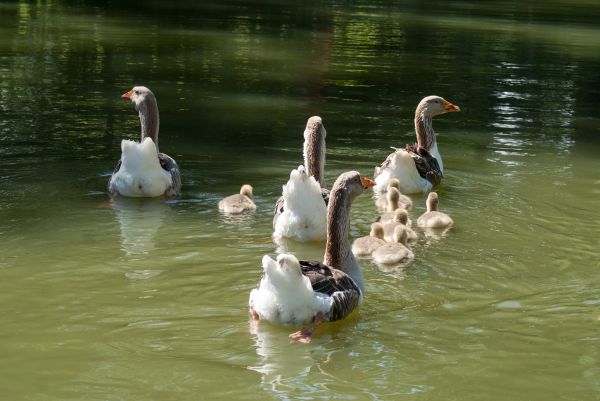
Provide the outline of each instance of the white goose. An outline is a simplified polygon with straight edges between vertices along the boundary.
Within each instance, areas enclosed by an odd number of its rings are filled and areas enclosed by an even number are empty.
[[[164,195],[169,196],[178,195],[181,185],[181,175],[177,164],[174,159],[165,154],[158,152],[159,113],[155,96],[149,89],[143,86],[137,86],[121,96],[123,99],[130,100],[138,111],[141,125],[141,142],[123,139],[121,143],[122,155],[109,181],[108,187],[110,194],[117,194],[129,197],[155,197]]]
[[[280,254],[275,261],[266,254],[262,261],[264,273],[258,287],[250,292],[249,309],[253,318],[284,325],[300,325],[312,323],[307,327],[289,336],[293,341],[308,342],[313,331],[322,322],[342,319],[350,314],[362,301],[364,286],[361,270],[352,252],[348,237],[350,226],[349,215],[352,201],[366,189],[374,185],[373,181],[354,171],[340,174],[331,191],[327,215],[327,238],[323,262],[298,261],[296,257],[290,254]]]
[[[304,164],[291,171],[289,181],[283,187],[283,192],[276,204],[273,222],[274,238],[289,238],[300,241],[324,240],[326,235],[326,220],[329,191],[325,187],[324,179],[325,145],[326,131],[320,117],[314,116],[308,120],[304,134],[303,152],[304,156]]]
[[[400,190],[404,193],[414,193],[427,192],[434,186],[439,184],[443,176],[443,164],[432,126],[432,118],[441,114],[460,111],[459,107],[438,96],[428,96],[421,100],[415,111],[415,128],[417,140],[417,145],[408,145],[403,149],[395,149],[380,166],[375,168],[375,179],[376,185],[373,189],[377,192],[384,192],[387,188],[388,181],[392,178],[398,178],[400,182]]]

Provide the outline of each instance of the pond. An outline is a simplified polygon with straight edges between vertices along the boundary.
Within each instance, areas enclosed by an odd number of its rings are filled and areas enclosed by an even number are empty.
[[[590,1],[395,2],[379,1],[345,2],[176,2],[12,2],[0,4],[0,269],[0,392],[9,400],[275,400],[312,399],[369,400],[596,400],[600,391],[599,194],[600,5]],[[330,186],[343,171],[357,170],[369,177],[391,148],[414,142],[414,110],[421,97],[437,94],[460,106],[462,111],[433,119],[444,164],[444,179],[438,189],[441,209],[453,217],[455,226],[443,236],[422,236],[414,247],[415,261],[405,270],[386,271],[367,260],[361,260],[366,286],[364,305],[347,320],[320,326],[310,344],[289,344],[290,328],[249,321],[248,294],[261,277],[261,256],[286,249],[305,259],[322,259],[323,242],[277,244],[272,240],[272,211],[291,170],[302,163],[302,132],[309,116],[320,115],[327,130],[326,182]],[[140,124],[133,106],[119,97],[135,85],[147,85],[156,95],[160,112],[160,149],[177,159],[183,175],[182,195],[172,199],[110,199],[106,185],[120,154],[121,138],[138,139]],[[236,219],[219,213],[216,203],[246,183],[253,184],[257,211]],[[365,235],[377,214],[370,192],[357,198],[351,210],[351,239]],[[412,220],[425,210],[425,195],[415,195]]]

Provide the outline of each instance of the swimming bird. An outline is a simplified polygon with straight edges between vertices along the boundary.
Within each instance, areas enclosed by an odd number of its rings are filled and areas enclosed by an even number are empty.
[[[399,204],[399,199],[400,193],[398,189],[394,187],[390,187],[385,195],[387,199],[387,211],[379,216],[377,220],[383,224],[394,220],[396,214],[396,210],[400,209]]]
[[[360,237],[354,240],[352,244],[352,251],[355,256],[360,257],[367,257],[371,256],[372,252],[379,247],[385,244],[384,237],[384,233],[383,226],[380,222],[376,222],[371,224],[371,230],[369,236]]]
[[[129,197],[142,197],[173,196],[179,193],[181,186],[181,176],[179,168],[174,159],[158,150],[159,115],[156,98],[150,90],[143,86],[137,86],[120,96],[124,99],[130,100],[138,112],[141,125],[141,139],[139,143],[131,140],[123,139],[121,143],[122,154],[109,181],[108,189],[111,194],[117,194]]]
[[[397,178],[389,179],[387,186],[388,191],[385,193],[388,194],[390,186],[398,190],[397,200],[396,202],[398,206],[407,210],[412,210],[412,201],[409,197],[405,195],[400,192],[400,182]],[[376,205],[380,211],[389,211],[388,208],[389,203],[387,196],[383,196],[381,193],[376,199]]]
[[[406,229],[403,225],[399,225],[394,228],[393,243],[388,243],[378,248],[373,252],[372,257],[375,263],[388,265],[393,264],[406,264],[414,259],[414,253],[408,248],[407,243]]]
[[[418,144],[408,145],[403,149],[395,149],[380,166],[375,168],[375,179],[376,185],[373,189],[377,192],[382,192],[386,190],[389,179],[397,177],[400,181],[400,190],[404,193],[415,193],[426,192],[440,183],[443,176],[443,163],[438,148],[435,135],[432,126],[432,118],[441,114],[460,111],[459,107],[438,96],[429,96],[422,99],[415,110],[415,130]]]
[[[231,195],[219,201],[218,206],[220,210],[226,213],[233,214],[239,214],[248,211],[256,210],[256,206],[253,200],[253,190],[252,186],[248,184],[244,184],[241,188],[239,194]]]
[[[439,200],[438,194],[435,192],[430,192],[426,201],[427,211],[423,214],[417,219],[417,224],[419,227],[432,228],[443,228],[448,227],[453,225],[453,219],[445,213],[437,211]]]
[[[395,211],[393,220],[386,222],[383,226],[384,236],[384,240],[388,242],[394,242],[393,236],[395,231],[395,227],[400,225],[405,227],[407,241],[413,243],[417,241],[418,237],[416,233],[410,226],[412,223],[408,216],[408,212],[404,209],[399,208]]]
[[[342,173],[335,182],[331,190],[327,213],[327,236],[323,262],[301,261],[291,254],[280,254],[275,261],[267,255],[262,258],[263,275],[257,288],[251,291],[249,299],[249,310],[253,319],[265,320],[281,325],[297,325],[312,324],[290,335],[291,341],[308,342],[313,332],[320,323],[342,319],[349,315],[362,301],[364,289],[363,277],[359,266],[352,252],[348,238],[350,227],[350,209],[352,201],[366,189],[374,185],[373,181],[355,171]]]
[[[325,145],[326,131],[320,117],[314,116],[308,119],[304,134],[304,143],[303,148],[304,164],[291,171],[289,180],[283,187],[283,193],[276,203],[273,220],[274,238],[289,238],[300,241],[324,240],[326,235],[326,226],[327,204],[329,197],[329,192],[325,187],[324,175],[325,155]]]

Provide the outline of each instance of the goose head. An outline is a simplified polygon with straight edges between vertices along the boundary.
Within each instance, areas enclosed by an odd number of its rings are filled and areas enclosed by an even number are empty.
[[[436,211],[438,207],[439,199],[438,194],[435,192],[430,192],[426,201],[427,211]]]
[[[304,143],[303,148],[304,164],[306,167],[308,174],[314,177],[320,184],[322,188],[325,188],[324,176],[325,154],[325,145],[326,131],[320,116],[314,116],[308,119],[304,133]]]
[[[456,112],[460,111],[460,107],[455,105],[450,102],[439,96],[428,96],[423,98],[417,107],[418,113],[429,117],[433,117],[442,114],[450,112]]]
[[[151,90],[144,86],[135,86],[129,91],[120,96],[122,99],[129,100],[133,103],[136,110],[139,111],[144,108],[146,108],[146,105],[150,102],[156,103],[155,97]]]
[[[369,188],[374,186],[375,182],[367,177],[363,177],[356,171],[352,171],[341,174],[333,185],[331,193],[337,192],[338,191],[344,194],[344,196],[350,203],[359,195]]]

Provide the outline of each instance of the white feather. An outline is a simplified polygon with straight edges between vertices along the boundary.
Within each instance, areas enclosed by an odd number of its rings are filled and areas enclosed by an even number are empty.
[[[300,241],[325,240],[326,236],[327,208],[323,199],[320,185],[312,176],[308,176],[303,165],[291,171],[289,181],[283,187],[284,211],[278,218],[275,225],[274,238],[291,238]]]
[[[111,188],[115,188],[119,194],[130,197],[153,197],[163,195],[167,189],[171,187],[172,183],[172,178],[170,174],[162,168],[159,161],[156,147],[151,138],[147,137],[140,143],[130,140],[122,140],[121,145],[122,152],[120,169],[111,177],[110,184]]]
[[[413,159],[408,152],[403,149],[397,149],[392,155],[391,163],[385,168],[381,170],[379,175],[375,179],[376,185],[373,187],[374,191],[381,193],[387,190],[388,181],[393,178],[399,179],[400,183],[400,191],[403,193],[414,193],[427,192],[432,188],[432,184],[427,180],[421,177],[418,172]]]
[[[266,320],[276,324],[289,325],[301,325],[311,322],[318,312],[327,313],[333,305],[333,299],[324,294],[314,292],[309,279],[302,274],[298,260],[292,254],[279,254],[277,262],[267,255],[264,256],[262,262],[264,274],[258,288],[252,290],[250,294],[249,305],[259,316],[261,320]]]

